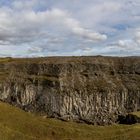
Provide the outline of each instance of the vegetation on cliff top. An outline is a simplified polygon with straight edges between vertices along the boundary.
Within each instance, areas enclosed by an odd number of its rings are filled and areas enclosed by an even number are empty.
[[[0,140],[52,140],[140,140],[140,124],[130,125],[122,125],[102,126],[95,126],[84,124],[79,124],[71,122],[64,122],[59,120],[44,118],[25,112],[17,108],[4,103],[0,102]]]
[[[30,63],[34,62],[38,63],[42,62],[49,63],[64,63],[68,62],[71,63],[75,62],[79,63],[83,62],[82,63],[86,62],[84,63],[94,63],[98,62],[103,63],[108,62],[106,61],[111,62],[113,60],[120,62],[121,60],[123,65],[123,62],[131,63],[132,62],[140,59],[140,57],[138,56],[122,57],[116,57],[106,56],[102,56],[98,55],[100,56],[58,56],[48,57],[44,57],[28,58],[14,58],[8,57],[4,58],[0,58],[0,64],[3,63],[11,62],[18,63],[25,63],[29,62]]]

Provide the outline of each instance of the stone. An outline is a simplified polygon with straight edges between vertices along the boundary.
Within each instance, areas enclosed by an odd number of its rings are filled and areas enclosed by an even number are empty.
[[[119,116],[127,114],[127,113],[140,110],[140,57],[106,57],[99,56],[95,57],[52,57],[48,58],[16,59],[10,58],[10,61],[0,61],[0,100],[4,101],[28,111],[43,114],[48,117],[54,117],[59,119],[68,121],[85,122],[85,123],[102,125],[111,124],[116,122]]]

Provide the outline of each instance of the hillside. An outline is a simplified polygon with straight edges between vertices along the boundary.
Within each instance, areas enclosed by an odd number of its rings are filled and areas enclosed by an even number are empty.
[[[18,59],[6,58],[0,59],[0,98],[1,100],[21,108],[26,111],[36,113],[52,118],[57,118],[63,120],[80,122],[84,122],[89,124],[102,125],[111,124],[119,122],[119,116],[125,115],[130,112],[136,112],[140,110],[140,57],[107,57],[98,56],[94,57],[60,57],[38,58],[30,58]]]
[[[71,122],[64,122],[59,120],[51,119],[46,119],[33,114],[28,113],[21,110],[15,107],[9,105],[5,103],[0,102],[0,140],[140,140],[140,124],[130,125],[122,125],[102,126],[96,126],[84,124],[80,124]]]

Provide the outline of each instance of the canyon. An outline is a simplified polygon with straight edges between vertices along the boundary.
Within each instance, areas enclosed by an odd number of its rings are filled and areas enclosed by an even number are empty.
[[[0,100],[11,104],[29,112],[33,112],[42,115],[46,117],[57,118],[62,120],[69,121],[84,122],[89,124],[102,125],[111,124],[119,122],[120,116],[124,116],[131,112],[140,111],[140,57],[116,57],[90,56],[86,57],[58,57],[36,58],[0,58]]]

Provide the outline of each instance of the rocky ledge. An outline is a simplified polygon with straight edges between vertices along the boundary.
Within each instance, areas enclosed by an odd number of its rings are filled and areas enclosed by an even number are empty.
[[[126,114],[130,112],[140,111],[140,57],[125,57],[121,58],[117,57],[107,57],[97,56],[95,57],[57,57],[41,58],[23,59],[1,58],[0,61],[0,100],[7,102],[11,104],[19,107],[27,111],[38,113],[45,116],[58,118],[64,120],[69,120],[101,125],[108,124],[116,123],[119,117]]]

